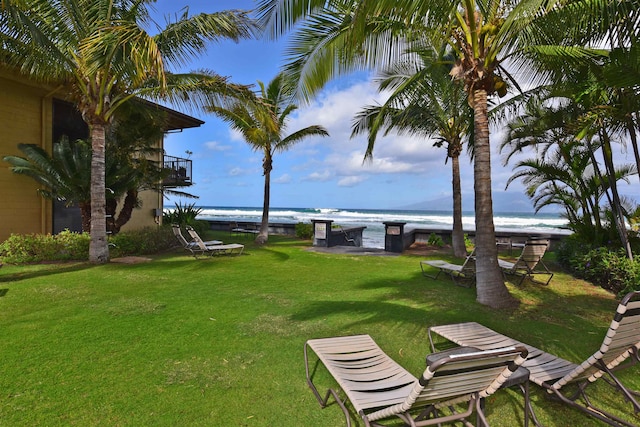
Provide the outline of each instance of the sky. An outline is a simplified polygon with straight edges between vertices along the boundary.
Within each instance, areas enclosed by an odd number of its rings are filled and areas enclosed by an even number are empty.
[[[450,210],[452,205],[451,162],[445,163],[446,149],[433,147],[433,142],[425,139],[392,134],[377,139],[371,162],[363,162],[367,144],[365,136],[350,138],[352,118],[363,106],[384,103],[384,95],[379,94],[373,79],[376,74],[361,72],[331,81],[310,104],[300,106],[289,118],[287,134],[311,125],[322,125],[329,131],[330,137],[312,137],[297,143],[286,152],[275,154],[271,181],[271,207],[318,208],[400,209],[405,208]],[[259,207],[263,204],[264,184],[261,153],[253,151],[237,132],[232,131],[228,125],[213,115],[183,111],[206,122],[200,127],[169,134],[165,138],[165,154],[180,157],[188,157],[193,160],[193,186],[186,190],[200,198],[196,200],[171,197],[164,205],[172,206],[176,203],[195,203],[200,206]],[[180,71],[210,69],[236,83],[256,85],[257,81],[267,83],[274,78],[285,61],[286,37],[277,41],[261,40],[224,41],[210,44],[205,55]],[[504,166],[498,149],[500,129],[493,129],[491,139],[492,148],[492,180],[494,212],[534,211],[519,182],[513,182],[505,192],[505,184],[513,173],[512,166]],[[188,5],[190,15],[233,9],[249,10],[256,6],[252,0],[158,0],[155,4],[155,20],[162,24],[166,15],[181,14]],[[473,167],[466,153],[461,156],[461,175],[464,211],[473,211]],[[632,184],[621,189],[622,193],[640,201],[640,187],[635,179]],[[631,161],[631,153],[622,153],[621,161]]]

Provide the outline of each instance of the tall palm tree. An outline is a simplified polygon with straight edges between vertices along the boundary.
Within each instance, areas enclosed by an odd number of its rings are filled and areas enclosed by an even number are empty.
[[[137,96],[191,106],[218,101],[220,96],[239,90],[221,77],[211,72],[194,74],[171,74],[172,68],[181,66],[204,52],[207,41],[225,38],[237,39],[251,36],[254,29],[253,23],[245,13],[236,11],[205,14],[190,17],[186,13],[169,21],[163,29],[150,20],[149,10],[152,0],[2,0],[0,7],[0,57],[3,63],[15,68],[35,81],[57,88],[58,95],[74,102],[89,127],[92,150],[91,183],[91,235],[89,259],[95,263],[108,262],[108,246],[106,238],[105,196],[105,131],[120,106]],[[145,29],[151,26],[157,32],[154,36]]]
[[[269,209],[270,203],[270,175],[273,168],[273,158],[276,153],[286,151],[296,143],[310,136],[329,136],[328,132],[322,127],[318,125],[312,125],[285,135],[287,122],[291,113],[298,109],[295,104],[290,103],[291,97],[283,75],[279,73],[266,87],[263,82],[258,81],[260,91],[254,99],[239,100],[229,107],[210,106],[208,110],[217,115],[230,124],[232,128],[242,133],[245,140],[256,151],[262,152],[263,156],[264,192],[262,217],[259,233],[255,241],[259,244],[265,244],[268,239]]]
[[[383,131],[386,136],[392,129],[402,133],[434,139],[434,145],[440,147],[446,146],[447,152],[447,159],[451,159],[452,171],[453,213],[452,245],[455,256],[463,257],[467,256],[462,221],[462,202],[460,172],[460,157],[463,147],[463,142],[472,131],[471,122],[472,114],[461,85],[451,80],[449,75],[450,67],[443,64],[442,60],[433,49],[427,48],[417,52],[421,60],[417,64],[413,61],[402,61],[383,71],[380,77],[379,91],[395,90],[383,106],[367,106],[358,113],[352,125],[353,134],[368,133],[368,145],[365,158],[372,157],[377,134]]]
[[[496,308],[513,304],[497,261],[491,187],[491,155],[488,120],[488,98],[495,94],[501,95],[507,92],[507,81],[514,87],[518,87],[516,81],[504,66],[506,60],[523,62],[537,52],[533,48],[548,41],[539,39],[542,33],[536,23],[549,12],[562,5],[561,1],[535,0],[524,0],[517,2],[506,0],[438,0],[402,2],[395,0],[262,0],[257,8],[263,22],[276,36],[295,27],[286,70],[298,83],[298,93],[304,98],[309,98],[332,77],[366,67],[380,67],[399,58],[409,46],[428,38],[434,46],[449,46],[455,55],[451,76],[463,83],[474,112],[474,175],[477,270],[477,301]]]

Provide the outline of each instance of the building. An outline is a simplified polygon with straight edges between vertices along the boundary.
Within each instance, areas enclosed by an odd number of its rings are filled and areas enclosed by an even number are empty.
[[[0,159],[8,155],[24,156],[16,146],[20,143],[39,145],[49,152],[62,135],[66,135],[72,140],[88,137],[88,129],[77,110],[64,99],[64,93],[60,88],[38,85],[0,66]],[[54,234],[67,228],[73,231],[81,231],[81,225],[79,208],[68,208],[62,203],[45,199],[36,192],[38,185],[33,179],[13,173],[7,163],[0,161],[0,241],[5,240],[11,233],[22,234],[33,233]],[[154,191],[145,191],[140,194],[141,208],[134,210],[132,217],[123,230],[155,225],[161,220],[163,195]],[[159,155],[156,160],[172,170],[163,184],[168,187],[183,187],[191,185],[191,160]],[[142,101],[166,112],[168,116],[167,132],[201,126],[205,122],[168,108]],[[159,140],[157,145],[163,149],[163,141]]]

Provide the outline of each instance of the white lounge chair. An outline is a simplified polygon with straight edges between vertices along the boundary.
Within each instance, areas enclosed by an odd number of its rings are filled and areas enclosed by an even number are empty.
[[[428,333],[432,349],[435,350],[433,333],[462,346],[471,346],[486,350],[505,346],[524,345],[529,352],[529,358],[521,365],[530,371],[530,380],[545,389],[560,400],[610,425],[618,427],[622,426],[633,427],[637,426],[593,405],[592,400],[585,392],[588,386],[601,378],[619,392],[631,405],[636,418],[640,413],[640,404],[637,399],[640,393],[625,386],[613,372],[640,362],[640,290],[628,294],[621,300],[601,346],[596,352],[579,365],[508,337],[475,322],[462,323],[430,327]]]
[[[520,255],[515,262],[511,262],[500,259],[498,261],[499,265],[505,274],[511,274],[520,277],[518,285],[522,283],[524,279],[528,277],[533,280],[534,275],[548,275],[548,279],[543,284],[548,285],[552,278],[554,273],[550,271],[544,263],[542,259],[549,245],[549,240],[530,240],[526,242]]]
[[[234,254],[241,255],[245,246],[241,244],[226,244],[206,245],[206,244],[192,227],[187,226],[187,230],[189,234],[198,247],[192,250],[192,252],[196,258],[199,254],[214,255],[227,255]]]
[[[180,243],[183,248],[193,254],[193,250],[200,251],[198,244],[194,241],[187,241],[187,240],[182,233],[180,226],[177,224],[172,224],[172,228],[173,232],[177,239]],[[224,242],[217,240],[208,241],[203,243],[207,246],[220,245]]]
[[[336,390],[329,388],[324,397],[318,391],[312,379],[320,361],[337,382],[358,415],[362,418],[365,426],[382,426],[377,421],[397,417],[409,426],[423,426],[467,419],[475,411],[483,425],[487,425],[481,403],[482,399],[497,391],[525,359],[528,353],[524,347],[513,347],[489,351],[479,351],[475,349],[463,349],[456,354],[429,355],[426,369],[418,379],[395,362],[382,351],[369,335],[313,339],[306,342],[304,349],[307,382],[322,407],[327,407],[329,399],[332,395],[345,414],[347,427],[351,425],[350,413]],[[453,405],[467,403],[469,407],[463,412],[455,412],[445,415],[443,410]],[[314,367],[310,366],[308,349],[312,350],[318,359]]]
[[[475,275],[476,271],[475,260],[475,248],[474,251],[467,257],[462,265],[457,264],[453,264],[443,260],[427,260],[419,261],[423,276],[436,280],[442,272],[449,275],[454,283],[461,286],[470,287],[475,283]],[[433,267],[438,269],[438,273],[434,276],[428,273],[424,267],[425,265]]]

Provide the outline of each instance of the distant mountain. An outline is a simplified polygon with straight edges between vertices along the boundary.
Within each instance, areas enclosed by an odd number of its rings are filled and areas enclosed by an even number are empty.
[[[516,192],[494,192],[492,196],[494,205],[493,208],[495,212],[528,213],[533,213],[534,209],[531,200],[524,194]],[[429,210],[452,211],[452,198],[448,196],[403,206],[398,209],[408,210]],[[474,211],[474,199],[473,195],[463,195],[463,212]],[[557,212],[559,209],[545,209],[544,212]]]

